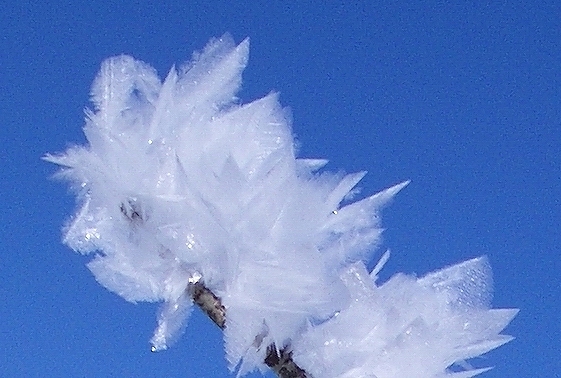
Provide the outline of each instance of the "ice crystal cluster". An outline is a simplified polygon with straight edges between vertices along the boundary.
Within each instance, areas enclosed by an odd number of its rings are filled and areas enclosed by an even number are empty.
[[[64,229],[64,242],[74,250],[95,257],[87,264],[99,283],[129,301],[163,301],[152,343],[155,350],[165,349],[178,336],[193,304],[186,287],[200,281],[220,298],[226,310],[225,349],[230,368],[241,374],[266,367],[263,363],[267,346],[290,347],[295,361],[314,378],[372,377],[387,378],[471,377],[481,372],[462,362],[508,342],[509,338],[499,334],[515,314],[514,310],[492,310],[489,303],[490,273],[485,258],[476,259],[418,278],[399,273],[383,284],[377,284],[377,275],[387,255],[370,274],[365,267],[380,239],[379,211],[406,183],[399,184],[372,196],[352,203],[353,190],[365,173],[337,174],[324,170],[325,160],[296,158],[288,112],[280,106],[275,92],[245,105],[235,98],[248,57],[248,39],[236,46],[228,35],[212,41],[180,69],[172,68],[163,83],[151,66],[125,55],[106,59],[92,87],[93,110],[88,111],[84,131],[89,144],[69,148],[64,154],[48,155],[44,159],[62,166],[59,176],[71,182],[79,201],[79,209]]]

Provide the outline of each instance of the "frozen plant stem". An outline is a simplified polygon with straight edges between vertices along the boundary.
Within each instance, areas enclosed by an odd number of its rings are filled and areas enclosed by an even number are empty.
[[[202,281],[197,281],[188,285],[187,289],[188,293],[193,300],[206,315],[223,331],[226,326],[226,310],[219,297],[206,287]],[[274,344],[267,347],[267,353],[264,361],[267,366],[281,378],[312,378],[292,360],[292,352],[285,348],[278,350]],[[142,212],[137,204],[130,200],[126,205],[121,203],[120,211],[131,223],[136,222],[143,222]]]
[[[189,284],[187,289],[188,293],[193,300],[199,307],[220,329],[224,330],[226,326],[226,309],[222,304],[220,298],[204,285],[203,281],[198,281]],[[277,351],[276,345],[269,345],[267,348],[267,354],[264,361],[267,366],[281,378],[312,378],[292,360],[292,352],[285,348]],[[133,201],[128,201],[128,204],[120,204],[120,212],[132,223],[144,221],[141,208],[138,204]]]
[[[225,327],[226,316],[224,307],[221,303],[220,299],[199,281],[188,286],[188,290],[189,294],[193,300],[201,309],[222,331]]]
[[[491,269],[483,256],[418,277],[399,273],[382,283],[377,283],[378,273],[389,256],[385,254],[372,272],[367,267],[381,239],[380,212],[408,182],[404,182],[362,199],[352,199],[366,171],[346,174],[325,171],[326,160],[298,158],[289,113],[280,103],[276,92],[243,105],[237,96],[248,60],[249,39],[237,44],[227,35],[213,40],[181,69],[172,68],[163,82],[152,67],[125,54],[105,60],[91,89],[93,109],[87,110],[84,131],[88,145],[71,147],[61,154],[48,154],[43,158],[62,167],[57,176],[72,183],[80,206],[64,230],[64,243],[77,252],[94,255],[87,265],[100,284],[129,301],[163,302],[151,342],[153,351],[165,350],[180,333],[194,301],[223,331],[227,365],[241,377],[252,371],[272,369],[280,378],[337,378],[374,377],[397,378],[474,377],[488,369],[472,369],[462,362],[483,354],[512,340],[501,332],[518,312],[514,309],[491,309]]]
[[[268,366],[281,378],[312,378],[312,376],[307,373],[294,362],[292,358],[292,352],[284,348],[277,352],[276,347],[272,345],[267,348],[267,355],[264,362]]]
[[[200,281],[189,285],[187,290],[192,299],[201,309],[220,329],[224,330],[226,323],[226,311],[219,298]],[[271,345],[267,347],[267,354],[264,361],[267,366],[281,378],[312,378],[292,360],[292,353],[286,347],[278,351],[275,345]]]

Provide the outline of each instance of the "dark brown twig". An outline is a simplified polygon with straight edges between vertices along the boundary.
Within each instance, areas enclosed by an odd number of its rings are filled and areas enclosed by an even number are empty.
[[[267,355],[264,362],[268,366],[281,378],[313,378],[309,375],[294,362],[292,358],[292,352],[287,349],[289,348],[284,348],[277,352],[275,345],[270,345],[267,349]]]
[[[226,311],[219,298],[210,290],[204,286],[204,284],[199,281],[188,286],[189,293],[193,300],[210,319],[222,330],[225,328],[226,316]]]
[[[193,300],[201,309],[222,331],[226,325],[226,310],[217,296],[200,281],[195,283],[189,284],[188,291]],[[274,344],[267,347],[267,354],[264,361],[267,366],[281,378],[313,378],[308,374],[295,363],[292,358],[292,352],[287,348],[278,350]]]
[[[223,331],[226,326],[226,310],[221,301],[211,290],[206,287],[202,281],[197,281],[189,284],[187,290],[192,299],[211,320]],[[292,352],[288,347],[278,350],[276,346],[273,344],[267,347],[267,353],[264,362],[269,367],[276,373],[279,378],[313,378],[308,374],[295,363],[292,358]],[[129,199],[120,205],[120,211],[132,224],[144,222],[145,215],[139,203],[134,199]]]

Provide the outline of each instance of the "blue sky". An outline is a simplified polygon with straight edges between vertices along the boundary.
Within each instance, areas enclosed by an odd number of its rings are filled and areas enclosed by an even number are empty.
[[[64,184],[48,179],[55,167],[39,160],[44,153],[64,150],[69,144],[85,142],[81,131],[90,85],[104,58],[124,52],[151,64],[164,76],[172,65],[189,60],[193,51],[202,48],[210,38],[229,31],[237,42],[251,37],[250,59],[240,96],[246,103],[276,89],[283,105],[292,108],[294,132],[299,144],[300,156],[328,158],[331,170],[369,171],[361,186],[365,196],[409,178],[412,182],[384,212],[385,244],[394,253],[385,269],[385,278],[397,271],[420,274],[482,254],[488,255],[494,270],[496,307],[517,307],[522,310],[506,331],[517,339],[487,355],[481,363],[497,367],[482,377],[551,377],[561,371],[560,227],[561,211],[561,3],[554,1],[526,2],[466,1],[334,2],[279,2],[159,1],[124,1],[116,2],[1,2],[0,7],[0,122],[3,142],[0,148],[2,163],[0,250],[0,294],[5,303],[0,308],[0,377],[230,377],[223,356],[221,334],[197,310],[192,314],[187,331],[179,343],[166,352],[151,354],[148,341],[155,325],[156,305],[128,303],[98,285],[85,265],[89,258],[77,255],[61,244],[60,227],[75,208]]]

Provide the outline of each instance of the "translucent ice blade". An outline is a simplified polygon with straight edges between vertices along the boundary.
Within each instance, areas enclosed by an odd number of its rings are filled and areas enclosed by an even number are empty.
[[[151,350],[155,352],[167,349],[182,334],[192,307],[192,300],[188,294],[185,293],[175,300],[166,301],[161,306],[158,317],[158,325],[151,340],[152,346]]]

